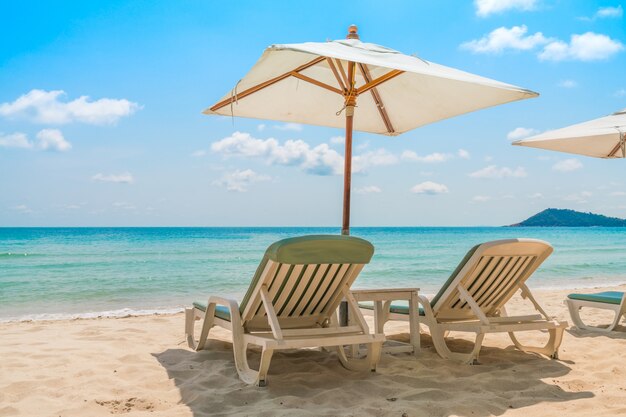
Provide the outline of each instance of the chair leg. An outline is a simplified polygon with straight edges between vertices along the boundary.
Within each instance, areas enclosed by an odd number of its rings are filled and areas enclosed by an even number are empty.
[[[442,358],[447,359],[459,360],[464,363],[470,364],[474,364],[478,363],[478,358],[484,337],[484,333],[477,333],[473,349],[470,353],[466,353],[452,352],[447,345],[445,338],[449,332],[436,328],[436,326],[432,326],[430,330],[434,346],[437,352]]]
[[[344,350],[344,346],[336,346],[335,349],[341,363],[346,369],[357,371],[364,371],[369,370],[375,373],[376,368],[381,356],[382,348],[382,342],[375,342],[366,344],[367,352],[367,357],[360,359],[348,358]]]
[[[185,308],[185,337],[189,347],[195,350],[196,348],[195,336],[194,335],[196,315],[195,314],[195,308]]]
[[[211,306],[209,305],[204,315],[204,319],[201,331],[197,345],[194,350],[198,351],[203,350],[210,331],[213,326],[214,318],[214,313],[215,305]]]
[[[247,384],[263,387],[267,385],[267,375],[273,354],[274,350],[270,349],[262,348],[261,358],[258,370],[251,369],[248,362],[247,356],[247,352],[249,344],[242,337],[234,335],[233,342],[233,350],[236,369],[240,379]]]
[[[553,359],[558,359],[558,350],[561,344],[564,330],[563,326],[555,329],[549,329],[549,339],[545,345],[540,347],[522,345],[515,336],[514,332],[510,332],[508,333],[515,346],[520,350],[526,352],[530,352],[539,353],[548,356]]]
[[[578,304],[568,299],[566,302],[570,315],[575,326],[579,328],[579,329],[598,332],[607,333],[613,331],[616,326],[618,325],[622,315],[620,311],[615,311],[615,316],[612,323],[608,327],[604,328],[594,326],[586,325],[582,320],[580,316],[580,311],[582,307]]]

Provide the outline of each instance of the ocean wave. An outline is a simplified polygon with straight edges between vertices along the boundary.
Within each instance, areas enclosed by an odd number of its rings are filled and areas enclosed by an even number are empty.
[[[26,322],[45,321],[73,320],[82,319],[111,318],[120,318],[155,315],[166,315],[184,312],[184,308],[178,308],[150,309],[144,309],[136,310],[127,308],[95,312],[71,313],[50,313],[28,314],[29,315],[0,318],[0,323]]]

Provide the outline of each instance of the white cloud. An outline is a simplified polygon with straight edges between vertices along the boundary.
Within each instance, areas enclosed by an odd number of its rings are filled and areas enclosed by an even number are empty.
[[[360,187],[355,189],[355,192],[359,194],[382,193],[382,189],[381,188],[377,186],[371,185],[372,186],[368,186]]]
[[[23,204],[12,207],[10,208],[21,213],[28,214],[33,213],[33,210],[31,209],[27,206]]]
[[[539,131],[535,129],[531,128],[518,127],[511,131],[507,133],[507,139],[512,140],[510,141],[519,140],[528,137],[535,134],[539,133]]]
[[[28,139],[27,135],[23,133],[18,132],[6,135],[0,134],[0,147],[11,148],[32,149],[33,145]]]
[[[352,162],[353,164],[353,172],[357,173],[365,171],[368,168],[374,166],[384,166],[396,164],[398,160],[396,156],[384,149],[378,149],[378,150],[367,152],[361,155],[353,156]]]
[[[579,20],[591,22],[595,21],[596,19],[615,18],[621,18],[623,15],[623,9],[621,5],[616,6],[618,7],[601,7],[595,12],[593,16],[589,17],[580,17]]]
[[[487,155],[484,157],[484,161],[487,162],[489,162],[493,160],[494,159],[493,156]]]
[[[36,143],[34,143],[28,139],[27,135],[23,133],[16,133],[8,135],[0,135],[0,147],[36,150],[64,151],[68,151],[72,146],[63,136],[62,132],[57,129],[43,129],[37,133],[36,137],[37,139]]]
[[[459,149],[457,152],[457,156],[462,159],[470,159],[471,157],[470,153],[467,151],[463,149]]]
[[[562,200],[567,201],[575,202],[580,204],[589,202],[588,201],[589,197],[591,197],[592,193],[588,191],[581,191],[583,192],[570,194],[563,197],[562,196]]]
[[[622,88],[617,90],[616,90],[613,95],[618,98],[626,97],[626,89]]]
[[[623,50],[624,46],[620,41],[612,39],[609,36],[592,32],[588,32],[583,34],[577,34],[571,35],[570,44],[560,40],[553,41],[546,45],[542,51],[538,56],[540,60],[557,61],[569,60],[588,61],[604,60]]]
[[[596,16],[600,18],[618,18],[623,16],[623,10],[621,5],[616,6],[618,7],[600,7],[596,13]]]
[[[206,155],[206,151],[204,150],[197,150],[192,153],[191,156],[196,157],[202,157]]]
[[[536,192],[538,193],[534,193],[530,195],[529,194],[529,198],[534,199],[542,199],[544,197],[542,193]]]
[[[569,89],[574,88],[578,86],[578,84],[576,81],[568,79],[564,80],[562,80],[556,85],[559,87]]]
[[[214,184],[225,188],[229,191],[246,192],[251,184],[258,182],[271,180],[271,177],[259,174],[249,168],[245,170],[236,170],[230,173],[226,173],[219,179],[213,182]]]
[[[115,208],[127,210],[135,210],[136,208],[136,206],[134,204],[126,202],[114,202],[113,205]]]
[[[533,49],[537,46],[545,44],[550,41],[540,32],[531,35],[527,35],[528,28],[524,25],[511,27],[510,29],[502,27],[496,29],[479,39],[461,43],[461,48],[466,49],[474,53],[500,53],[507,49],[516,50],[529,50]]]
[[[334,136],[330,138],[330,143],[334,145],[338,145],[346,143],[345,142],[345,137],[343,136]]]
[[[105,175],[101,173],[96,174],[90,178],[95,181],[104,182],[121,183],[130,184],[134,182],[134,179],[131,173],[125,172],[127,173]]]
[[[492,197],[480,195],[477,195],[472,198],[472,202],[478,203],[485,202],[492,200]]]
[[[475,0],[474,3],[477,16],[483,17],[504,12],[510,10],[528,11],[533,10],[538,6],[538,0]]]
[[[514,169],[507,167],[499,167],[496,165],[491,165],[484,168],[469,174],[470,177],[475,178],[491,178],[495,179],[506,178],[522,178],[527,176],[526,170],[522,167],[518,167]]]
[[[260,124],[257,126],[257,130],[260,132],[264,131],[266,127],[266,125],[264,124]]]
[[[437,183],[431,181],[427,181],[416,185],[410,189],[412,193],[421,194],[433,195],[446,193],[450,192],[447,186],[443,184]]]
[[[403,160],[420,162],[429,163],[439,163],[444,162],[452,158],[454,155],[441,153],[437,152],[423,156],[419,155],[413,151],[406,150],[400,155]]]
[[[610,193],[610,196],[615,197],[617,197],[626,196],[626,192],[622,191],[615,191]]]
[[[304,127],[300,124],[294,123],[284,123],[286,124],[278,125],[274,125],[274,128],[278,130],[287,131],[302,131]]]
[[[281,144],[275,138],[259,139],[252,137],[249,133],[235,132],[232,135],[215,142],[211,146],[212,151],[226,156],[255,157],[264,159],[268,164],[290,166],[297,166],[308,173],[318,175],[339,175],[343,173],[344,157],[325,143],[312,147],[307,143],[301,140],[288,140]],[[353,173],[359,173],[372,166],[390,165],[397,162],[397,157],[383,149],[353,156]]]
[[[72,147],[70,143],[66,141],[61,132],[57,129],[44,129],[39,131],[36,136],[38,141],[37,146],[40,149],[44,150],[61,151],[59,152],[68,151]]]
[[[588,61],[604,60],[623,50],[624,46],[619,40],[613,39],[606,35],[592,32],[571,35],[569,44],[562,40],[545,37],[540,31],[533,34],[527,34],[528,30],[527,26],[523,25],[509,28],[503,27],[498,28],[481,38],[462,43],[461,48],[466,49],[474,53],[500,53],[506,50],[532,50],[540,46],[544,46],[537,56],[541,61],[561,61],[565,60]]]
[[[578,159],[572,158],[571,159],[567,159],[559,161],[552,166],[553,171],[565,172],[569,172],[581,169],[583,165]]]
[[[0,104],[0,115],[13,118],[22,118],[37,123],[64,124],[74,122],[79,122],[91,124],[113,124],[123,117],[129,116],[142,107],[137,104],[125,99],[114,99],[104,98],[93,101],[87,96],[83,96],[68,102],[59,101],[66,93],[61,90],[49,91],[34,89],[21,96],[11,103],[7,102]]]

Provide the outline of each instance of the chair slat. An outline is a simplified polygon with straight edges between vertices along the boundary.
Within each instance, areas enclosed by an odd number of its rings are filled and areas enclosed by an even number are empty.
[[[336,309],[343,298],[343,292],[342,288],[350,287],[362,269],[364,265],[356,265],[352,264],[349,268],[344,277],[336,288],[334,297],[331,297],[323,308],[320,314],[325,315],[332,314]]]
[[[316,271],[314,276],[304,294],[298,301],[294,311],[292,311],[291,316],[300,316],[308,305],[320,282],[323,278],[330,266],[329,264],[320,264]]]
[[[305,315],[312,315],[313,311],[317,306],[320,300],[335,276],[340,266],[339,264],[331,264],[330,266],[320,281],[318,286],[309,303],[305,309],[304,312]]]
[[[286,279],[284,279],[285,282],[277,294],[277,299],[274,303],[274,308],[278,316],[280,316],[280,313],[292,294],[294,289],[298,284],[301,278],[302,272],[304,268],[304,265],[294,265]]]
[[[303,295],[310,284],[311,280],[316,269],[319,265],[314,264],[310,265],[305,265],[304,269],[296,286],[295,285],[287,303],[279,314],[281,316],[287,317],[292,315],[294,308]]]
[[[512,259],[513,264],[506,274],[503,274],[494,284],[489,294],[481,303],[483,306],[487,306],[491,305],[493,301],[505,283],[510,281],[513,276],[514,278],[522,266],[524,262],[524,257],[520,256],[513,256]]]
[[[283,278],[291,267],[291,265],[286,264],[278,263],[275,273],[270,276],[262,277],[264,281],[264,285],[268,286],[268,293],[272,300],[277,290],[280,285],[281,279],[281,275]],[[254,305],[255,303],[254,316],[265,316],[265,311],[262,307],[262,301],[259,293],[255,298]]]
[[[478,304],[482,306],[484,301],[491,293],[496,286],[501,277],[506,276],[514,265],[516,258],[511,256],[502,256],[501,260],[497,269],[492,274],[490,278],[481,289],[479,293],[476,294],[475,298]]]
[[[502,256],[493,256],[485,267],[476,278],[468,287],[467,292],[477,302],[477,295],[480,294],[489,283],[493,281],[494,277],[498,277],[497,272],[501,270],[501,264]],[[460,305],[460,309],[464,309],[469,307],[467,302],[465,301]]]
[[[515,273],[510,275],[507,280],[503,280],[502,285],[495,291],[491,300],[488,305],[484,306],[487,308],[492,307],[498,304],[498,300],[502,297],[506,297],[509,292],[512,288],[517,289],[519,286],[520,277],[523,275],[530,263],[532,263],[533,257],[527,256],[521,256],[521,263],[519,267]]]
[[[312,314],[320,314],[323,312],[324,308],[330,299],[337,295],[336,290],[343,281],[347,273],[350,269],[351,265],[349,264],[342,264],[337,272],[329,284],[324,294],[318,303],[318,305],[313,309]]]
[[[490,261],[492,257],[486,256],[482,256],[479,260],[476,266],[472,271],[467,277],[461,281],[465,288],[467,282],[472,282],[482,271],[485,267]],[[448,308],[453,309],[463,303],[459,296],[457,291],[453,288],[454,295],[451,299],[448,305]]]
[[[279,268],[280,264],[269,260],[266,265],[257,282],[253,292],[256,295],[250,299],[244,309],[242,316],[242,319],[245,323],[253,318],[262,302],[260,296],[260,289],[262,285],[266,285],[268,281],[271,282]]]
[[[501,293],[495,300],[492,304],[495,307],[499,308],[503,304],[507,302],[519,288],[522,283],[528,278],[529,274],[529,270],[532,271],[531,267],[537,258],[534,256],[528,256],[518,273],[506,286]]]

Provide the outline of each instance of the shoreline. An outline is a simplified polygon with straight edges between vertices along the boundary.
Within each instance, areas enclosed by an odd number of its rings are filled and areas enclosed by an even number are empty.
[[[185,306],[178,306],[174,307],[169,307],[150,309],[141,309],[135,310],[131,308],[124,308],[111,310],[79,312],[75,313],[37,313],[19,317],[8,317],[4,318],[0,317],[0,324],[23,323],[33,322],[38,323],[98,319],[109,319],[152,316],[163,316],[180,314],[184,312]],[[607,288],[621,287],[626,285],[626,278],[617,281],[587,286],[583,286],[575,284],[570,285],[550,286],[528,286],[535,292],[540,293],[544,292],[561,291],[577,292],[602,291]],[[363,286],[354,289],[384,288],[381,286]],[[432,298],[436,294],[424,293],[428,298]],[[196,300],[190,298],[188,303],[189,305]],[[207,293],[206,296],[212,295]],[[411,285],[404,285],[408,287]]]

